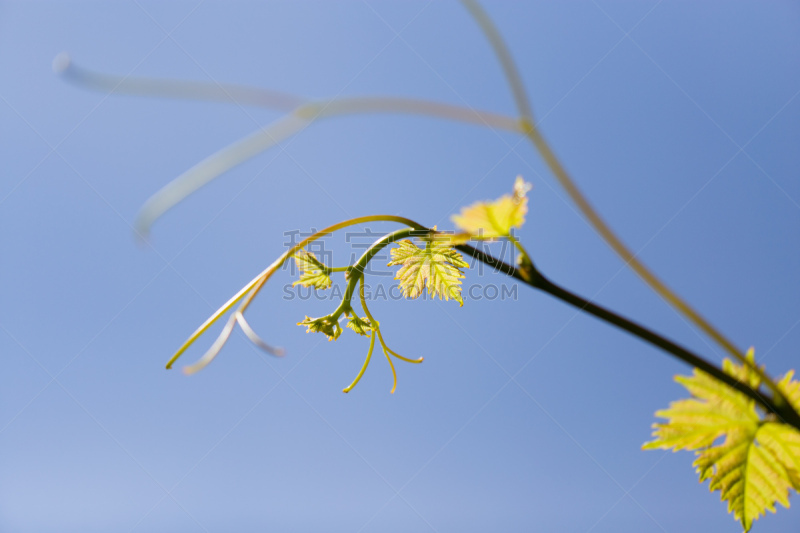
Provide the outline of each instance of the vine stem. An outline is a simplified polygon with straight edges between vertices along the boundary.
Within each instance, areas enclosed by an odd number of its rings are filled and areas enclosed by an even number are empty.
[[[800,416],[790,404],[781,404],[762,394],[757,390],[738,380],[689,350],[639,324],[573,293],[552,282],[536,269],[532,262],[525,277],[519,269],[508,264],[469,245],[459,245],[455,247],[466,254],[527,285],[544,292],[627,332],[657,347],[682,361],[707,373],[750,398],[768,412],[776,415],[781,421],[800,430]]]
[[[772,392],[776,404],[780,406],[789,405],[788,400],[777,385],[758,365],[751,361],[732,342],[697,311],[659,279],[621,240],[588,201],[557,157],[538,128],[533,117],[533,112],[518,70],[508,48],[494,23],[476,0],[461,0],[464,5],[484,33],[500,63],[511,90],[520,115],[520,128],[542,157],[553,174],[583,215],[617,255],[659,295],[733,357],[756,373],[762,381]]]

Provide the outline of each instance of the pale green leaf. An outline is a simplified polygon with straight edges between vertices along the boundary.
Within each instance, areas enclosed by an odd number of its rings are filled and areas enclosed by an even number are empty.
[[[301,274],[299,279],[294,282],[292,286],[299,284],[306,287],[312,287],[316,289],[323,290],[329,288],[333,282],[329,276],[329,269],[320,262],[312,252],[307,252],[304,250],[299,250],[294,256],[296,264]]]
[[[796,410],[800,411],[800,382],[793,379],[794,375],[794,371],[790,370],[778,384],[778,386],[782,391],[792,405]]]
[[[515,181],[513,195],[505,195],[492,202],[478,202],[468,207],[462,208],[461,214],[450,217],[457,227],[478,239],[488,239],[508,236],[514,227],[518,228],[523,225],[527,211],[527,199],[526,195],[530,187],[519,175]]]
[[[426,287],[429,293],[434,299],[437,295],[444,300],[454,299],[463,305],[463,300],[461,294],[461,280],[464,276],[460,268],[469,268],[467,263],[462,260],[462,256],[444,241],[439,240],[434,236],[425,240],[425,248],[420,248],[409,240],[400,241],[391,251],[392,260],[387,266],[402,265],[394,278],[400,281],[400,286],[404,296],[413,299],[418,297]]]
[[[758,433],[758,441],[763,447],[768,449],[777,460],[786,468],[791,484],[795,490],[800,491],[800,432],[793,428],[785,424],[775,423],[767,423],[762,426]]]
[[[777,425],[774,429],[770,431],[770,435],[775,437],[775,443],[769,443],[775,455],[782,458],[783,463],[787,466],[794,489],[800,492],[800,432],[783,425]],[[778,386],[794,408],[800,413],[800,382],[793,379],[795,371],[791,370],[778,382]],[[768,446],[767,441],[763,445]]]
[[[722,500],[728,502],[728,509],[748,532],[754,520],[769,511],[775,513],[775,503],[789,507],[788,494],[790,489],[800,487],[800,433],[792,427],[761,416],[756,410],[755,402],[743,394],[696,368],[693,376],[679,376],[675,379],[690,391],[692,398],[673,402],[668,409],[656,412],[657,416],[667,419],[668,423],[654,424],[654,441],[644,444],[643,449],[693,450],[697,456],[694,464],[701,481],[710,480],[709,490],[719,490]],[[723,370],[755,388],[759,385],[759,378],[749,367],[724,360]],[[800,391],[800,386],[789,373],[779,385],[785,392]],[[747,356],[753,361],[752,348]]]
[[[348,320],[347,326],[355,332],[360,335],[367,336],[371,335],[372,329],[372,325],[369,318],[365,317],[361,318],[355,315]]]
[[[307,333],[316,332],[320,332],[326,335],[329,341],[335,340],[340,336],[342,329],[337,320],[336,321],[330,315],[319,318],[313,318],[306,316],[302,322],[297,323],[297,325],[303,325],[307,326]]]

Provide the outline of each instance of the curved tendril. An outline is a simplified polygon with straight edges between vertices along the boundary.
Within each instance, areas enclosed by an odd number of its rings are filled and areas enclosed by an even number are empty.
[[[135,227],[140,237],[146,238],[154,222],[170,209],[190,195],[220,175],[233,168],[302,130],[310,122],[293,115],[288,115],[275,121],[268,126],[260,129],[220,150],[198,163],[163,187],[147,200],[137,216]]]
[[[388,352],[395,357],[406,362],[413,363],[419,363],[423,362],[424,358],[420,357],[416,359],[411,359],[403,356],[395,352],[389,348],[385,347]]]
[[[375,343],[376,334],[374,328],[370,337],[370,343],[366,358],[359,372],[356,377],[350,385],[343,389],[343,392],[346,393],[350,392],[358,383],[361,379],[364,374],[371,359]]]
[[[279,357],[284,354],[283,348],[273,348],[260,339],[244,319],[243,312],[258,292],[275,271],[289,256],[285,253],[262,273],[241,290],[203,324],[184,344],[169,361],[167,368],[171,367],[174,362],[187,348],[225,312],[233,306],[242,297],[247,296],[236,312],[231,315],[222,332],[209,349],[195,364],[186,366],[182,370],[187,374],[192,374],[206,367],[218,354],[229,338],[234,327],[238,323],[247,337],[255,344],[271,354]]]
[[[170,369],[176,360],[204,333],[223,315],[229,310],[243,297],[249,292],[267,271],[268,269],[252,280],[235,295],[212,314],[180,347],[166,364],[166,368]]]
[[[263,107],[288,112],[304,103],[308,100],[292,94],[254,87],[232,84],[127,76],[123,76],[93,71],[74,64],[68,53],[62,52],[53,59],[53,70],[66,80],[86,88],[106,93],[125,94],[149,97],[158,97],[220,102]]]
[[[397,384],[397,376],[395,368],[393,363],[388,353],[387,354],[387,349],[385,345],[381,339],[384,356],[385,355],[390,365],[392,371],[393,377],[393,386],[390,392],[392,395],[395,392]],[[379,336],[380,339],[380,333]]]
[[[511,55],[500,33],[480,4],[475,0],[461,0],[463,4],[477,22],[493,49],[500,63],[511,89],[519,111],[523,117],[532,118],[533,113],[523,85],[522,80]]]
[[[362,306],[367,317],[369,319],[373,329],[373,334],[376,332],[384,354],[389,362],[393,375],[393,387],[390,392],[393,394],[395,392],[397,384],[397,376],[395,368],[390,356],[391,354],[400,359],[412,363],[419,363],[423,361],[422,356],[417,360],[408,359],[400,355],[388,348],[382,336],[379,325],[370,312],[367,305],[364,293],[364,288],[363,273],[359,281],[359,295]]]
[[[214,359],[229,338],[235,324],[239,323],[243,330],[250,340],[270,353],[281,356],[283,351],[279,347],[281,354],[274,353],[272,348],[261,340],[255,333],[243,317],[243,313],[266,282],[272,275],[290,256],[291,250],[284,253],[263,272],[242,289],[221,308],[214,313],[184,344],[181,348],[169,361],[167,368],[212,324],[238,301],[243,297],[246,297],[235,313],[231,315],[223,331],[224,336],[220,335],[209,350],[195,364],[186,366],[183,370],[187,374],[192,374],[204,368]],[[255,338],[251,337],[250,332]]]
[[[260,289],[264,282],[269,278],[276,268],[276,263],[285,261],[282,256],[279,260],[275,262],[247,284],[208,318],[181,346],[170,359],[166,365],[166,369],[170,369],[176,360],[201,336],[223,315],[231,309],[238,302],[249,293],[256,292]],[[247,301],[252,300],[252,296]]]
[[[393,386],[390,393],[394,394],[397,384],[397,376],[395,368],[387,352],[387,348],[381,334],[379,325],[372,315],[368,308],[364,292],[364,276],[362,274],[359,280],[359,295],[362,306],[367,317],[368,318],[373,329],[373,338],[376,332],[382,349],[382,350],[388,361],[393,375]],[[374,343],[374,338],[372,342]]]
[[[249,340],[254,344],[271,355],[278,357],[283,357],[285,354],[285,350],[281,347],[272,347],[260,338],[251,327],[241,312],[237,311],[234,315],[240,327]]]
[[[240,290],[222,306],[213,313],[180,347],[167,363],[166,368],[169,369],[180,356],[221,317],[244,298],[237,312],[242,315],[257,294],[266,282],[282,264],[310,242],[341,229],[354,225],[371,222],[393,222],[412,227],[419,228],[425,228],[413,220],[393,215],[373,215],[346,220],[323,229],[303,239],[288,250]],[[185,371],[192,373],[205,367],[216,355],[213,350],[219,351],[231,333],[227,332],[224,339],[220,343],[221,334],[210,350],[194,365],[186,367]],[[228,324],[223,332],[238,321],[234,314],[233,321]],[[258,345],[263,347],[261,342],[254,341],[243,326],[244,333]],[[272,350],[279,351],[280,347]]]
[[[234,315],[230,317],[222,331],[207,352],[195,363],[184,367],[182,371],[186,374],[192,374],[206,367],[217,355],[230,337],[236,323],[236,316]]]

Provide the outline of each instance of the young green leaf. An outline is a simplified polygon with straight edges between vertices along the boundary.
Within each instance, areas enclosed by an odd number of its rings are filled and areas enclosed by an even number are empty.
[[[520,228],[524,223],[527,207],[527,192],[532,187],[519,176],[515,180],[513,195],[505,195],[492,202],[478,202],[468,207],[462,208],[461,215],[454,215],[450,217],[457,227],[479,239],[488,239],[509,236],[512,227]]]
[[[796,410],[800,411],[800,382],[793,379],[794,375],[794,371],[790,370],[778,384],[778,386],[789,401]]]
[[[668,419],[667,423],[654,425],[654,441],[644,444],[643,449],[693,450],[697,456],[694,464],[701,481],[710,480],[710,491],[719,490],[723,501],[728,501],[728,509],[748,532],[754,521],[768,510],[775,513],[775,502],[789,508],[788,493],[790,489],[800,490],[800,432],[769,417],[760,416],[752,399],[696,368],[692,376],[677,376],[676,380],[688,389],[694,398],[673,402],[668,409],[656,412],[657,417]],[[723,370],[754,388],[759,386],[759,377],[745,365],[738,365],[726,359],[723,363]],[[791,371],[779,384],[785,392],[797,391],[800,400],[800,383],[793,381]],[[747,355],[753,360],[752,348]]]
[[[373,330],[372,325],[368,317],[361,318],[354,314],[348,321],[347,326],[348,327],[358,334],[364,336],[369,336]]]
[[[307,326],[307,333],[316,332],[322,332],[327,336],[329,341],[337,339],[343,331],[337,320],[336,320],[329,315],[319,318],[313,318],[306,316],[304,320],[296,325],[303,325]]]
[[[307,252],[304,250],[299,250],[294,256],[296,264],[301,273],[300,279],[294,282],[292,286],[299,284],[306,287],[311,287],[321,290],[331,287],[332,281],[329,275],[330,270],[321,263],[312,252]]]
[[[453,299],[463,306],[463,300],[461,294],[461,280],[464,276],[460,268],[470,268],[467,263],[463,261],[462,256],[451,247],[434,236],[426,241],[425,248],[419,248],[411,240],[404,240],[397,243],[398,247],[391,249],[392,259],[387,266],[402,265],[395,277],[399,281],[404,296],[413,299],[417,298],[426,287],[432,298],[438,296],[445,300]]]

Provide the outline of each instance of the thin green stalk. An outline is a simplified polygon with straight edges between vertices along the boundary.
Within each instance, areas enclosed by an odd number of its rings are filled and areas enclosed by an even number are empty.
[[[62,52],[53,59],[53,70],[65,80],[88,89],[95,90],[108,94],[129,95],[207,101],[264,107],[288,112],[306,103],[307,99],[287,93],[242,85],[212,82],[203,82],[172,79],[161,79],[131,76],[121,76],[93,71],[75,64],[67,53]]]
[[[369,364],[374,348],[376,335],[374,328],[370,335],[370,342],[366,358],[359,372],[354,380],[346,387],[343,390],[344,393],[348,393],[359,383],[365,372]]]
[[[533,117],[533,112],[518,70],[508,48],[505,44],[501,34],[481,5],[476,0],[462,0],[462,3],[478,24],[489,42],[500,63],[512,91],[515,102],[522,117]]]

